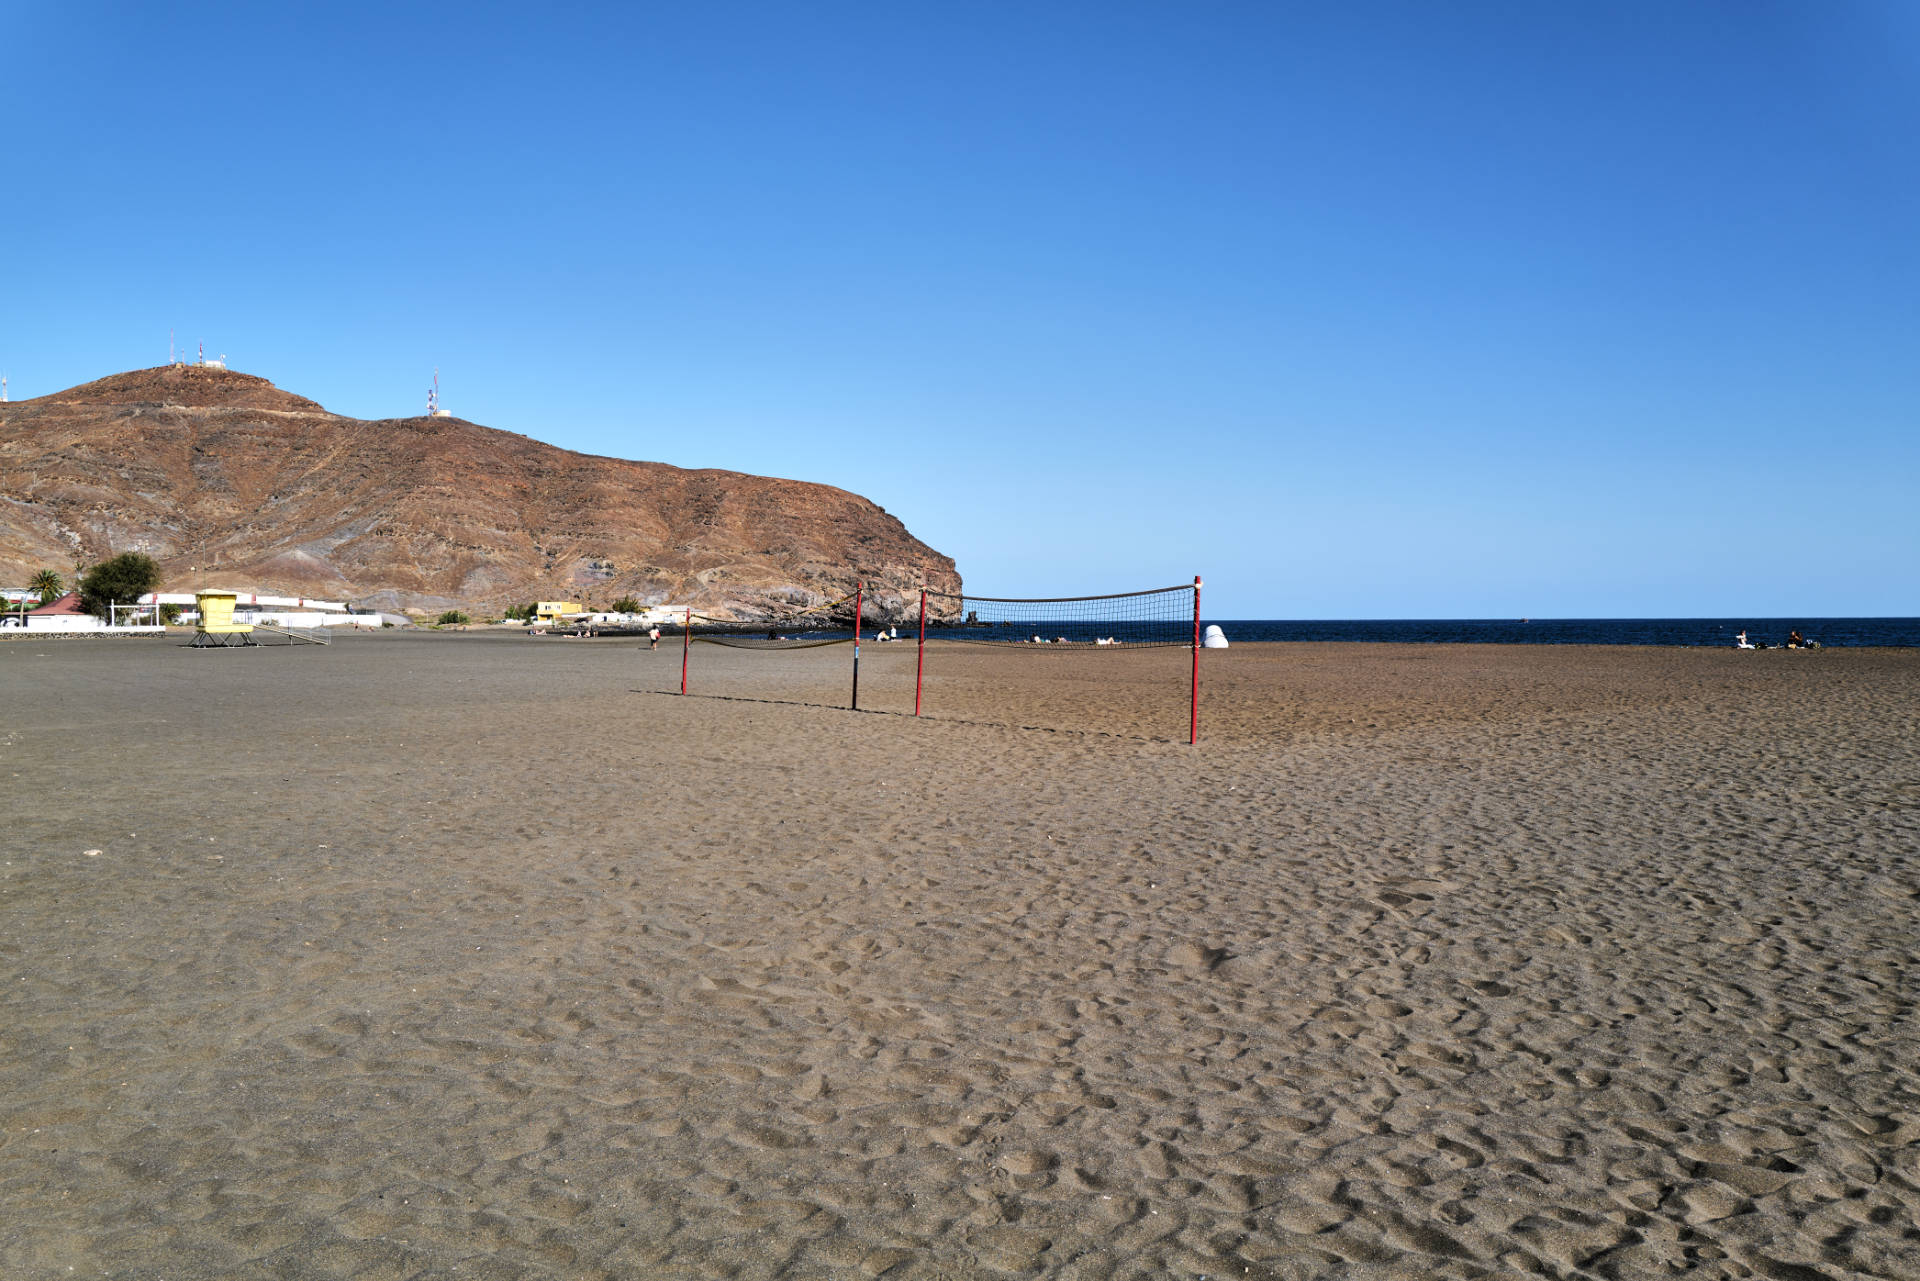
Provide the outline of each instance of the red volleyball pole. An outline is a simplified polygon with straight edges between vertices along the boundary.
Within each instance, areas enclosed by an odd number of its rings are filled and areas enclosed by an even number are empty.
[[[860,651],[861,616],[863,593],[863,583],[857,580],[856,585],[856,603],[853,620],[853,660],[851,710],[858,710],[858,678]]]
[[[683,629],[683,664],[680,694],[685,695],[687,682],[687,659],[690,648],[690,636],[691,610],[688,606]]]
[[[919,637],[916,665],[916,687],[915,716],[919,717],[921,713],[921,686],[924,661],[924,648],[926,625],[927,591],[923,588],[920,597]]]
[[[1191,715],[1190,730],[1190,746],[1197,743],[1198,668],[1201,636],[1200,618],[1202,578],[1196,574],[1194,581],[1194,624],[1192,650],[1192,682],[1190,700]]]

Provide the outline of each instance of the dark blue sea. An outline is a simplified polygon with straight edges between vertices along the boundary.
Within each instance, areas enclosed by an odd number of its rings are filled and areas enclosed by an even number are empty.
[[[1757,618],[1727,617],[1704,619],[1367,620],[1216,620],[1230,642],[1363,642],[1630,645],[1708,647],[1731,646],[1742,629],[1754,644],[1785,645],[1792,630],[1823,646],[1844,647],[1873,646],[1920,647],[1920,618]]]
[[[1273,620],[1213,619],[1231,642],[1347,642],[1536,644],[1731,647],[1742,629],[1757,647],[1785,646],[1793,630],[1824,647],[1920,647],[1920,618],[1727,618],[1705,619],[1361,620]],[[1108,635],[1128,644],[1190,645],[1191,621],[1176,619],[1094,621],[1053,618],[963,628],[928,625],[928,639],[1020,643],[1031,637],[1089,643]],[[849,630],[822,629],[793,632],[795,639],[851,639]],[[913,622],[897,625],[902,642],[916,638]],[[727,628],[726,632],[761,635],[750,628]]]

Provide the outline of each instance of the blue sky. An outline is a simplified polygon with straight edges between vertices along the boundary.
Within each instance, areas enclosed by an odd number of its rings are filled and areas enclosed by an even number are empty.
[[[149,5],[76,3],[0,5],[0,357],[16,399],[166,360],[168,331],[341,413],[379,418],[418,412],[436,365],[448,408],[469,419],[587,452],[825,481],[869,496],[958,563],[971,590],[994,595],[1083,594],[1206,579],[1212,617],[1802,616],[1920,612],[1920,6],[1897,0],[1600,3],[1078,4]]]

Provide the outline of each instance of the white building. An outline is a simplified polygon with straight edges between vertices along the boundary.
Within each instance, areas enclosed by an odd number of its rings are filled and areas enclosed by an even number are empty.
[[[165,628],[156,624],[109,623],[82,609],[77,593],[69,593],[55,601],[32,610],[0,617],[0,627],[22,627],[29,632],[66,634],[85,633],[119,635],[164,634]]]

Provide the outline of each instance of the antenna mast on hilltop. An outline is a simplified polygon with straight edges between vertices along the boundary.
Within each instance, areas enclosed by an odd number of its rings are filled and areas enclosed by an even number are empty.
[[[435,366],[432,386],[428,394],[427,403],[427,416],[432,417],[448,417],[452,416],[450,411],[440,408],[439,403],[438,370]]]

